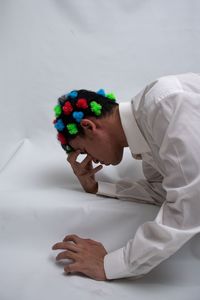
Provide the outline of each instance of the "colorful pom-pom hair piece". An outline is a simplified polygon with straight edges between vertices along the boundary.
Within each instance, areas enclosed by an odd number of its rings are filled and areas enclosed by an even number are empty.
[[[62,108],[65,115],[70,115],[73,110],[73,108],[70,102],[68,101],[64,104],[63,108]]]
[[[88,107],[87,100],[83,98],[82,98],[78,99],[78,101],[76,103],[77,108],[83,109],[87,109]]]
[[[66,150],[67,154],[68,154],[74,151],[73,148],[68,145],[66,145]]]
[[[54,123],[55,128],[59,131],[63,131],[65,127],[65,126],[62,120],[60,119],[59,118],[55,124]]]
[[[68,125],[66,126],[70,134],[73,135],[78,133],[78,129],[76,124],[74,123],[68,123],[70,124],[66,124]]]
[[[68,97],[72,98],[76,98],[78,96],[78,92],[74,90],[72,91],[67,95],[67,99]]]
[[[102,105],[97,103],[96,101],[91,101],[90,104],[91,111],[97,116],[101,115]]]
[[[62,112],[61,106],[60,105],[56,105],[54,108],[55,116],[58,117],[59,117]]]
[[[106,94],[104,90],[105,89],[101,89],[97,91],[97,94],[104,96],[106,96]]]
[[[60,96],[62,97],[58,98],[58,105],[64,106],[62,105],[64,105],[66,100],[65,97],[66,96]]]
[[[59,132],[57,135],[57,139],[62,143],[60,144],[67,144],[67,141],[65,137],[62,133]]]
[[[114,93],[108,93],[110,94],[106,94],[106,97],[110,99],[111,100],[116,101],[116,97],[115,97]]]
[[[73,117],[76,121],[78,123],[80,123],[84,116],[84,113],[80,111],[81,112],[76,111],[75,112],[74,111],[72,115]]]
[[[64,149],[67,154],[68,154],[74,151],[72,147],[71,147],[67,144],[61,144],[62,148]]]

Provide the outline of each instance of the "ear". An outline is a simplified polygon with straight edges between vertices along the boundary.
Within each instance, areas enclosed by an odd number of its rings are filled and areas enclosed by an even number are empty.
[[[82,119],[80,123],[80,124],[83,129],[85,134],[90,137],[95,133],[97,128],[95,123],[92,121],[88,119]]]

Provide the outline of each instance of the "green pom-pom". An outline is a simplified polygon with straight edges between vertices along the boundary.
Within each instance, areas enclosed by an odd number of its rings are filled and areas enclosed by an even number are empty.
[[[60,105],[56,105],[54,108],[56,118],[57,117],[59,117],[62,111],[61,106]]]
[[[93,102],[90,102],[91,111],[95,113],[94,114],[98,116],[101,115],[102,105],[99,104],[95,101],[91,101]]]
[[[116,97],[115,97],[114,93],[108,93],[110,94],[106,94],[106,97],[110,99],[111,100],[116,101]]]
[[[68,144],[66,147],[66,151],[68,155],[70,153],[73,152],[72,146],[71,148]]]
[[[77,133],[78,133],[78,129],[76,124],[74,123],[70,123],[66,126],[70,134],[73,135]]]

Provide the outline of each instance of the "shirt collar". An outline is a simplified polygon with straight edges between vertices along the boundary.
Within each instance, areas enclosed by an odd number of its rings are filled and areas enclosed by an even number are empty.
[[[131,102],[122,102],[120,103],[119,104],[119,112],[122,125],[125,135],[126,136],[128,145],[133,155],[134,154],[138,154],[148,152],[150,151],[150,149],[136,122],[135,116],[134,116]]]

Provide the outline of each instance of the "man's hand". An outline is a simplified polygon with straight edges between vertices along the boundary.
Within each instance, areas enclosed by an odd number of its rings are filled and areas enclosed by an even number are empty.
[[[69,154],[67,160],[70,163],[74,173],[77,177],[83,188],[86,192],[96,194],[98,189],[98,183],[96,182],[94,174],[101,170],[103,166],[102,165],[96,166],[98,167],[93,168],[92,163],[92,158],[88,155],[86,156],[84,160],[80,163],[76,161],[77,158],[80,153],[80,149]]]
[[[73,273],[80,272],[91,278],[96,280],[103,281],[107,280],[104,269],[104,257],[107,253],[103,245],[99,242],[89,239],[83,239],[78,236],[73,234],[74,235],[69,235],[64,238],[62,242],[57,243],[53,245],[52,250],[62,249],[66,250],[57,255],[56,260],[65,259],[71,259],[75,262],[69,264],[64,267],[65,272],[69,273]]]

